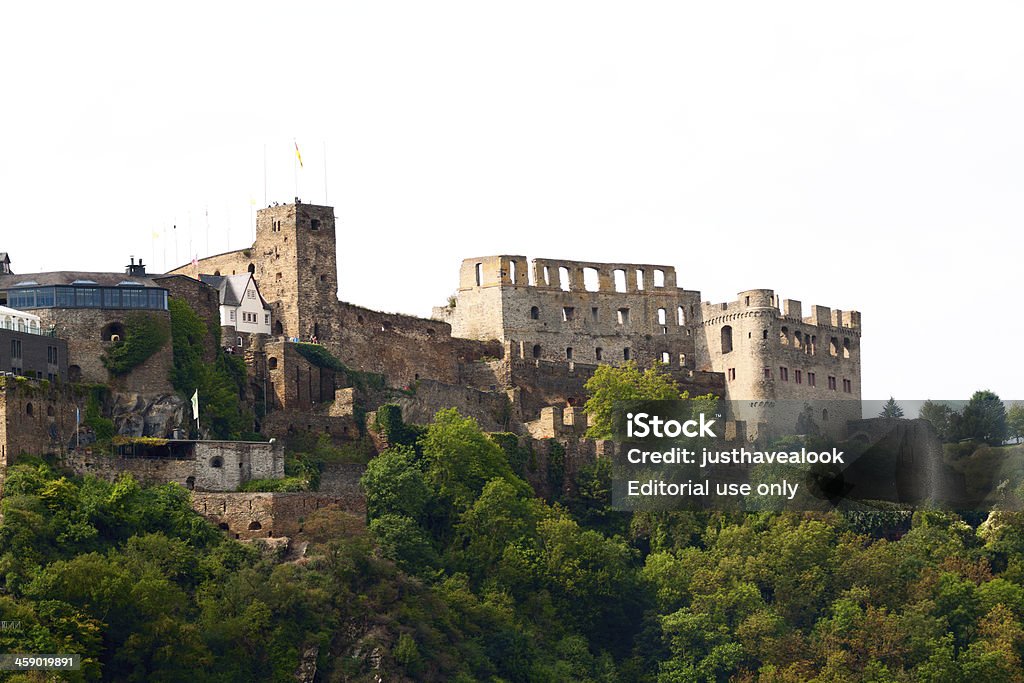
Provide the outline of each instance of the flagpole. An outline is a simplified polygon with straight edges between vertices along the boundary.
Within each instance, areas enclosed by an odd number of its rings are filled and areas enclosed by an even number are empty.
[[[298,152],[297,141],[295,141],[295,145],[296,153],[293,159],[293,171],[294,175],[295,195],[296,200],[299,194],[298,191],[297,179],[298,163]]]
[[[327,153],[326,142],[324,139],[323,144],[323,155],[324,177],[324,184],[325,198],[324,205],[329,205],[328,199],[327,164]]]

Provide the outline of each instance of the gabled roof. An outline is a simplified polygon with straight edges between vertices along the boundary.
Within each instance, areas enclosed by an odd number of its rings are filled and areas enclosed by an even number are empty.
[[[7,252],[0,252],[0,262],[4,262],[8,263],[11,261]]]
[[[259,292],[258,287],[251,273],[224,276],[200,274],[199,280],[219,291],[220,306],[240,306],[244,295],[251,280],[264,309],[270,310],[270,307]]]

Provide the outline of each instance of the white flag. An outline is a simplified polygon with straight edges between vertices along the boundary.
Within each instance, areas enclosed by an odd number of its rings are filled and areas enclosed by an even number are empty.
[[[198,391],[197,389],[191,399],[191,403],[194,420],[195,418],[198,422],[199,416],[199,406]]]

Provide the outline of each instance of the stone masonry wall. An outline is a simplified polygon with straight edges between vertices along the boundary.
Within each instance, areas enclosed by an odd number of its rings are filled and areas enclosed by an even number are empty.
[[[102,340],[103,328],[109,324],[124,321],[126,316],[139,312],[163,318],[169,326],[169,313],[165,311],[137,311],[117,309],[36,309],[44,329],[51,325],[55,326],[57,336],[67,340],[68,348],[69,378],[73,381],[83,381],[93,383],[109,383],[115,389],[135,387],[143,387],[151,393],[168,393],[172,391],[169,378],[173,357],[170,339],[152,356],[124,377],[112,379],[100,359],[115,342]]]
[[[618,364],[632,359],[644,365],[656,360],[678,367],[694,367],[694,342],[695,318],[699,313],[700,293],[676,288],[676,273],[673,267],[637,264],[612,264],[536,259],[531,263],[523,256],[496,256],[464,260],[460,275],[460,284],[455,308],[435,309],[435,316],[451,321],[454,335],[514,342],[513,355],[524,358]],[[534,275],[528,279],[527,267]]]
[[[750,436],[759,436],[754,425],[773,422],[793,425],[805,402],[815,402],[815,419],[825,434],[843,437],[847,420],[861,418],[860,315],[857,311],[839,311],[820,306],[812,306],[812,315],[804,318],[800,301],[785,300],[780,311],[777,298],[772,290],[750,290],[740,292],[735,302],[702,305],[703,332],[699,337],[697,356],[701,368],[725,374],[728,397],[737,409],[735,419],[747,422]]]
[[[310,492],[291,493],[193,493],[193,508],[236,538],[245,539],[291,536],[301,531],[303,522],[311,514],[322,507],[334,507],[351,512],[365,513],[365,499],[360,495],[335,495]]]

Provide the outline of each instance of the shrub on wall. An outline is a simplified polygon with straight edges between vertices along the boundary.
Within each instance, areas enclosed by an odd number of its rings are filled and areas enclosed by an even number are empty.
[[[239,357],[227,355],[219,345],[220,329],[208,328],[196,312],[184,301],[172,297],[169,302],[174,361],[171,371],[171,385],[188,400],[198,389],[200,406],[201,424],[216,438],[226,439],[255,438],[249,431],[253,422],[251,414],[243,405],[241,398],[245,391],[246,371],[244,361]],[[215,352],[214,364],[205,363],[204,352],[210,344]]]
[[[113,344],[100,360],[113,376],[124,376],[147,360],[167,343],[170,337],[170,327],[167,320],[158,314],[139,312],[133,312],[125,316],[124,323],[125,334],[123,339]]]

